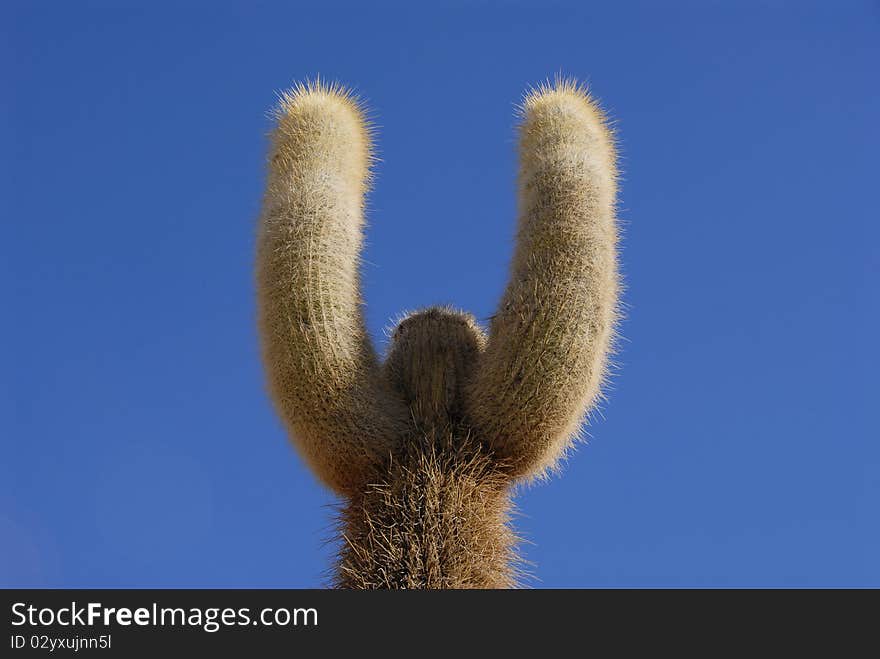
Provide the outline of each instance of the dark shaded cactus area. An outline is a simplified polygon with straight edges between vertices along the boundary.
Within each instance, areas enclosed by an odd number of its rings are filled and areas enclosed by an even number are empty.
[[[521,107],[518,238],[509,284],[486,333],[470,315],[448,308],[432,308],[407,316],[395,328],[386,360],[379,359],[365,329],[358,272],[364,225],[363,208],[370,178],[372,135],[360,104],[342,87],[314,82],[285,93],[277,109],[258,241],[257,280],[262,349],[270,393],[296,447],[318,477],[344,499],[339,522],[340,547],[334,585],[346,588],[500,588],[518,585],[516,538],[510,526],[512,485],[544,475],[558,465],[599,396],[615,334],[618,304],[615,150],[605,118],[585,89],[566,80],[528,92]]]

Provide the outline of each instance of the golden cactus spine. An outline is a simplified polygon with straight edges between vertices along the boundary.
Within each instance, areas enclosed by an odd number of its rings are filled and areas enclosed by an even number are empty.
[[[616,179],[615,148],[603,114],[581,87],[563,80],[554,86],[544,86],[526,95],[522,108],[523,120],[520,129],[519,216],[516,247],[509,283],[491,325],[487,347],[469,393],[471,417],[480,437],[492,447],[497,456],[509,462],[513,477],[541,475],[564,455],[574,434],[600,391],[613,338],[618,306],[617,231],[615,220]]]
[[[527,94],[520,129],[519,222],[510,282],[487,335],[468,314],[435,307],[407,317],[395,329],[386,361],[381,364],[365,330],[358,279],[372,138],[359,104],[341,87],[316,83],[298,87],[282,96],[272,141],[257,256],[260,331],[270,393],[295,445],[319,478],[345,499],[336,585],[347,587],[455,588],[512,586],[516,581],[515,538],[509,525],[511,484],[543,473],[563,456],[588,410],[599,395],[614,334],[618,296],[615,151],[604,116],[583,88],[566,81]]]

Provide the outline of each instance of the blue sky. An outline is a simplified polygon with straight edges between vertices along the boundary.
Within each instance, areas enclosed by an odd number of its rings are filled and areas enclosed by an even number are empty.
[[[436,6],[250,3],[4,2],[0,22],[0,204],[4,309],[0,332],[0,586],[321,586],[332,561],[332,496],[319,486],[290,448],[264,391],[255,327],[253,259],[270,109],[279,90],[316,73],[353,85],[366,97],[379,126],[380,164],[372,200],[364,277],[369,329],[384,347],[383,327],[402,310],[449,302],[488,318],[504,287],[515,219],[515,104],[526,87],[560,71],[587,81],[617,122],[624,175],[620,199],[628,317],[610,398],[560,479],[520,492],[518,521],[537,586],[880,586],[880,434],[878,430],[878,203],[880,11],[875,3],[716,2],[630,3],[440,3]]]

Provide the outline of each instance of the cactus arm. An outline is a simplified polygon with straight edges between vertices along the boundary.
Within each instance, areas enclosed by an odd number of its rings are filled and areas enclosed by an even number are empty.
[[[617,310],[618,278],[616,260],[617,230],[615,220],[616,174],[614,142],[601,111],[582,88],[566,81],[532,91],[525,99],[520,133],[519,214],[517,240],[510,280],[490,327],[488,344],[469,392],[469,415],[479,434],[516,477],[537,476],[556,465],[570,444],[583,419],[599,395],[613,341]]]
[[[272,136],[267,183],[259,229],[257,253],[258,310],[263,359],[268,378],[268,390],[296,446],[320,480],[341,494],[348,494],[363,486],[373,469],[389,457],[407,411],[385,385],[361,310],[358,265],[362,245],[364,196],[368,188],[372,138],[359,105],[346,90],[318,82],[297,87],[283,95],[276,112],[277,125]]]

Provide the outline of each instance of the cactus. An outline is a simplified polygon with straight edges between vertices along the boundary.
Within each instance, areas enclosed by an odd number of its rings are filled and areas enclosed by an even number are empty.
[[[431,308],[405,317],[393,331],[387,357],[380,361],[368,336],[361,308],[358,268],[364,228],[364,199],[370,183],[373,138],[361,104],[344,88],[319,82],[303,84],[284,94],[277,108],[257,250],[259,324],[270,395],[297,449],[318,477],[344,499],[338,525],[341,539],[334,585],[347,588],[490,588],[515,586],[520,575],[516,537],[510,524],[512,486],[552,471],[573,443],[583,419],[598,399],[613,343],[618,304],[615,149],[605,117],[583,87],[559,79],[527,93],[521,109],[518,232],[509,285],[486,334],[469,314],[446,308]]]

